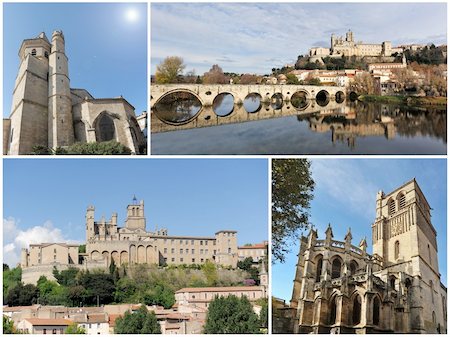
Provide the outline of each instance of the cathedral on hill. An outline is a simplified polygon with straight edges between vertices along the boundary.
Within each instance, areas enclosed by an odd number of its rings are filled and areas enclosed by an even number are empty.
[[[10,118],[4,119],[3,132],[3,153],[9,155],[31,154],[35,146],[40,146],[52,149],[64,148],[76,143],[116,141],[128,147],[135,154],[145,153],[146,147],[146,139],[144,133],[146,126],[146,112],[139,116],[135,115],[134,107],[122,96],[113,98],[95,98],[85,89],[70,88],[68,58],[65,53],[65,39],[62,31],[54,31],[50,42],[44,32],[37,37],[24,40],[19,50],[20,65],[15,83]]]
[[[289,307],[278,307],[274,312],[273,333],[423,333],[434,334],[447,332],[447,289],[441,282],[438,263],[436,231],[431,221],[431,208],[414,178],[388,194],[379,191],[376,197],[376,217],[371,227],[372,233],[373,254],[368,254],[366,239],[362,239],[357,246],[352,244],[352,236],[350,228],[342,242],[334,239],[332,227],[328,226],[324,239],[319,239],[317,231],[312,228],[307,237],[301,237],[300,246],[291,302]]]
[[[197,265],[209,262],[222,266],[236,268],[238,260],[246,258],[238,246],[237,231],[233,230],[220,230],[212,236],[201,236],[169,235],[168,230],[164,228],[148,231],[144,211],[144,201],[138,202],[135,197],[132,202],[128,205],[125,222],[121,227],[118,221],[118,215],[115,211],[108,220],[103,217],[95,221],[95,207],[87,206],[85,231],[86,235],[85,250],[80,250],[80,244],[62,243],[48,243],[30,244],[28,248],[22,249],[21,255],[22,283],[36,283],[41,275],[54,280],[53,273],[54,268],[61,270],[75,268],[83,270],[106,269],[113,263],[117,266],[137,264],[148,264],[161,266],[174,265]]]

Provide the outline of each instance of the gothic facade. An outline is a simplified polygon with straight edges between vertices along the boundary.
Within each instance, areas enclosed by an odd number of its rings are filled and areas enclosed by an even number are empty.
[[[70,88],[68,58],[65,53],[65,39],[62,31],[54,31],[51,43],[43,32],[36,38],[24,40],[19,51],[20,65],[15,83],[11,113],[9,119],[4,119],[3,132],[3,152],[8,155],[31,154],[35,146],[41,146],[53,149],[66,147],[78,142],[101,142],[114,140],[130,148],[133,153],[137,154],[144,153],[146,149],[146,141],[142,127],[146,127],[146,114],[139,116],[135,115],[134,107],[123,97],[95,99],[87,90]]]
[[[318,238],[317,231],[311,230],[308,236],[301,238],[299,255],[290,308],[294,313],[293,329],[295,333],[447,333],[447,289],[441,282],[438,264],[436,232],[431,222],[430,207],[415,178],[388,194],[379,191],[376,200],[376,217],[372,227],[373,254],[367,253],[367,243],[365,239],[361,240],[358,246],[352,245],[352,236],[350,228],[343,241],[334,241],[332,227],[328,226],[323,240]]]

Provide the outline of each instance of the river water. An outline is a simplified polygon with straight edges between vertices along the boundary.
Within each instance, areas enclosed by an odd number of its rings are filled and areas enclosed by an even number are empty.
[[[190,115],[179,125],[168,125],[160,111],[152,111],[151,121],[152,125],[151,148],[152,154],[259,154],[263,155],[306,154],[447,154],[447,121],[446,110],[416,108],[373,103],[352,102],[317,104],[313,102],[302,102],[302,110],[275,100],[263,106],[257,96],[240,106],[233,105],[225,96],[214,107],[200,109],[197,104],[193,111],[188,109]],[[176,121],[178,117],[173,117],[173,107],[171,118]],[[277,104],[284,106],[273,106]]]

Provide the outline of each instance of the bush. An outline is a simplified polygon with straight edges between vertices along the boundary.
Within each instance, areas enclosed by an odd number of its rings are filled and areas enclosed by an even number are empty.
[[[131,150],[127,147],[115,141],[109,141],[105,142],[96,143],[98,142],[82,143],[76,143],[68,147],[67,154],[72,155],[127,155],[131,154]]]

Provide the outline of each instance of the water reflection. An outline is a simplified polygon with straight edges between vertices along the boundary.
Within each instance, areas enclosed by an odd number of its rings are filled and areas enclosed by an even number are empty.
[[[258,112],[261,108],[261,104],[262,98],[260,94],[256,93],[249,93],[245,98],[243,103],[244,107],[245,110],[249,113],[253,113]]]
[[[194,95],[190,93],[177,91],[178,92],[170,93],[165,96],[153,107],[153,111],[161,120],[170,124],[181,124],[186,123],[193,119],[198,114],[202,107],[200,100]]]
[[[213,103],[213,110],[217,116],[221,116],[222,117],[230,115],[233,111],[234,107],[234,98],[232,94],[228,93],[221,93],[215,97]]]
[[[306,109],[300,110],[293,106],[292,101],[283,101],[279,96],[261,104],[261,109],[255,113],[248,113],[243,106],[235,105],[232,113],[226,117],[207,118],[215,113],[205,107],[196,119],[194,126],[187,124],[176,128],[165,125],[152,117],[152,131],[157,132],[192,128],[190,130],[152,134],[152,151],[156,154],[174,153],[211,154],[347,154],[445,154],[447,137],[447,111],[433,108],[421,108],[403,107],[381,104],[354,102],[339,104],[333,100],[328,103],[326,107],[322,107],[315,101],[309,101]]]
[[[271,103],[270,105],[272,109],[277,110],[281,109],[283,105],[283,97],[281,93],[275,93],[271,98]]]
[[[306,108],[309,104],[309,102],[307,98],[307,93],[302,91],[297,91],[299,92],[296,92],[292,95],[290,100],[292,105],[296,108],[298,109],[302,109]]]

